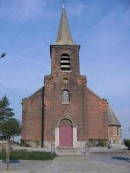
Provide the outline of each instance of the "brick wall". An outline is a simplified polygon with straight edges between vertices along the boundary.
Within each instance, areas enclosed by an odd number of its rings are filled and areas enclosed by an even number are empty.
[[[121,127],[119,126],[108,126],[108,132],[109,140],[113,143],[121,143],[122,137],[122,133],[121,135],[122,131],[121,133]],[[118,129],[118,134],[117,131],[117,127]]]
[[[69,46],[65,45],[64,46],[56,45],[52,45],[50,46],[51,54],[51,74],[53,75],[59,73],[61,73],[60,65],[60,61],[61,55],[65,53],[68,54],[69,54],[70,57],[71,71],[76,74],[80,74],[79,61],[79,52],[80,46],[78,45],[70,45],[72,46],[68,45]]]
[[[42,89],[38,90],[38,91],[28,98],[23,100],[22,104],[23,104],[22,121],[22,139],[27,140],[41,140],[41,129],[42,113]]]
[[[104,111],[105,111],[103,107],[103,103],[102,99],[101,99],[92,92],[89,90],[87,90],[87,95],[88,111],[88,138],[91,139],[106,139],[108,138],[107,131],[107,121]]]
[[[42,133],[41,134],[42,118],[42,99],[44,99],[44,127],[43,131],[44,141],[55,141],[55,128],[62,119],[67,118],[72,119],[73,125],[77,125],[77,141],[85,141],[88,139],[107,139],[107,121],[105,115],[105,108],[106,103],[95,94],[86,88],[86,77],[80,75],[79,62],[79,45],[67,46],[56,46],[52,45],[51,48],[51,62],[52,68],[51,75],[45,76],[44,81],[45,86],[44,87],[44,98],[42,98],[42,89],[38,90],[38,91],[28,98],[23,100],[23,108],[22,125],[23,123],[22,139],[29,141],[35,140],[40,141]],[[61,71],[60,66],[60,58],[63,53],[67,53],[70,57],[70,61],[71,71]],[[61,94],[64,89],[68,90],[70,94],[70,104],[62,104],[61,99]],[[64,78],[68,78],[68,82],[64,82]]]
[[[52,73],[50,76],[46,76],[45,79],[45,99],[44,97],[45,105],[45,140],[47,141],[54,140],[54,133],[55,127],[59,121],[60,120],[69,117],[78,127],[78,140],[86,140],[86,124],[87,120],[86,107],[86,77],[80,75],[79,72],[79,47],[77,46],[65,46],[58,47],[53,46],[51,47],[52,67]],[[62,72],[60,69],[60,60],[62,53],[67,53],[70,55],[71,67],[71,72]],[[65,89],[69,90],[70,94],[70,104],[62,104],[61,101],[61,94],[63,89]],[[63,78],[65,78],[69,79],[67,83],[64,82]]]

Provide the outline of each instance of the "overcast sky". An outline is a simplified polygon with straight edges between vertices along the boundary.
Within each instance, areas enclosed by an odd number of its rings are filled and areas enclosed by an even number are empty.
[[[80,54],[80,73],[87,76],[87,86],[98,95],[103,98],[106,98],[124,128],[123,133],[123,138],[130,138],[130,60],[130,0],[66,0],[65,5],[67,15],[72,35],[74,42],[81,45]],[[22,114],[22,109],[21,104],[22,98],[25,98],[31,95],[43,85],[44,76],[50,74],[51,70],[50,61],[50,50],[49,48],[50,44],[55,43],[57,35],[61,13],[62,5],[61,0],[0,0],[0,53],[6,52],[7,56],[0,60],[0,99],[6,94],[10,101],[12,109],[13,108],[17,118],[21,120]]]

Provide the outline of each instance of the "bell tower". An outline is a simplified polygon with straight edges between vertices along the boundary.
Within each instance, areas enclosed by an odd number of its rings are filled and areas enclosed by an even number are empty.
[[[80,45],[76,44],[73,40],[71,34],[68,22],[64,5],[63,4],[62,11],[57,38],[55,43],[50,45],[51,67],[51,73],[49,76],[45,76],[44,81],[45,85],[44,90],[45,95],[44,96],[44,111],[45,119],[44,131],[45,143],[47,144],[48,141],[55,141],[55,147],[62,146],[68,146],[75,147],[78,145],[77,141],[87,140],[86,125],[87,122],[86,117],[86,77],[81,75],[80,74],[79,59],[79,55]],[[66,138],[68,143],[63,139]]]
[[[80,45],[78,45],[75,43],[73,41],[70,30],[68,22],[64,5],[63,4],[62,11],[59,28],[57,36],[57,39],[55,43],[50,46],[51,62],[51,74],[62,73],[74,73],[78,75],[80,73],[79,66],[79,53]]]

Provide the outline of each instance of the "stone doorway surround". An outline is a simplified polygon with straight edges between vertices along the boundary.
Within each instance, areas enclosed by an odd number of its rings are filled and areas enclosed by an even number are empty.
[[[73,139],[73,146],[71,147],[76,148],[77,148],[77,125],[73,122],[71,118],[67,116],[67,117],[62,118],[60,119],[55,127],[55,148],[59,148],[60,146],[60,125],[61,121],[66,120],[67,120],[71,121],[72,125]]]

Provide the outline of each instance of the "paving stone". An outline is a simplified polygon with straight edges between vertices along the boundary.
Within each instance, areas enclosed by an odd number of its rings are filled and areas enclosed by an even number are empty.
[[[91,149],[91,153],[90,153],[86,155],[73,155],[59,156],[54,159],[55,160],[43,161],[36,161],[32,160],[28,161],[22,160],[11,161],[10,165],[10,169],[15,171],[9,173],[103,173],[130,173],[130,155],[128,155],[124,152],[125,153],[118,152],[114,152],[116,148],[111,149],[111,153],[110,151],[109,153],[107,148],[96,148],[96,147]],[[0,173],[6,173],[8,172],[1,172],[6,169],[6,165],[5,161],[0,161]],[[77,150],[73,151],[69,150],[72,154],[75,152],[77,153]],[[81,153],[85,150],[80,149]],[[64,153],[65,155],[65,151],[61,151]],[[122,149],[118,151],[120,151],[123,149],[121,148]],[[92,153],[93,150],[93,155]]]
[[[0,171],[0,173],[30,173],[30,171],[24,171],[26,170],[22,171]]]

